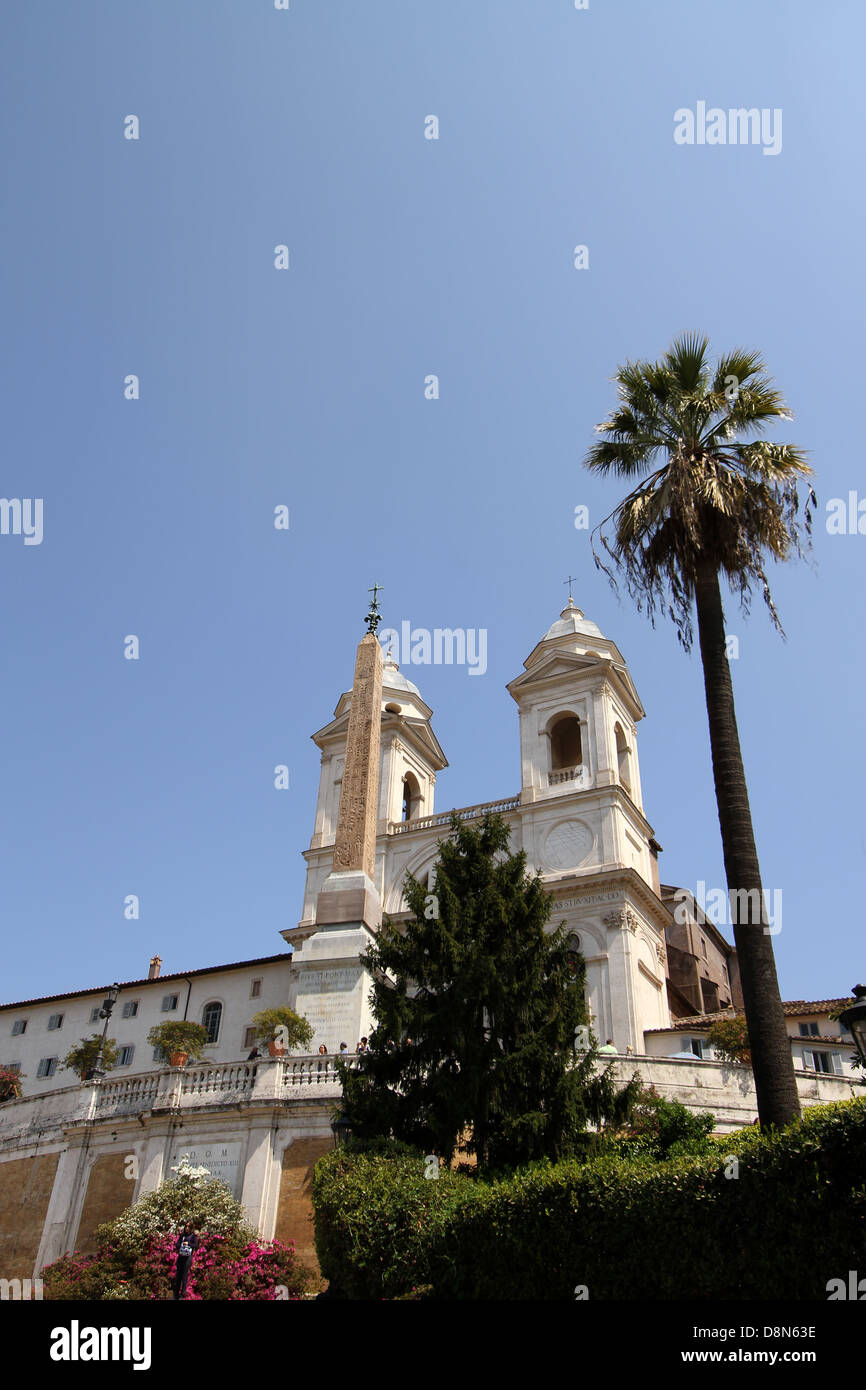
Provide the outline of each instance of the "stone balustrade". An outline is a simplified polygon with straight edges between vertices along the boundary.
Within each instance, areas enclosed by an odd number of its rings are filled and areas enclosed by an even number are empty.
[[[245,1062],[192,1064],[182,1068],[169,1068],[119,1077],[110,1073],[105,1077],[0,1104],[0,1146],[31,1141],[36,1136],[59,1131],[65,1127],[149,1113],[190,1111],[301,1099],[315,1087],[317,1096],[339,1098],[340,1092],[335,1055],[291,1055]],[[357,1059],[351,1055],[344,1059],[352,1065]]]
[[[452,815],[456,815],[462,820],[477,818],[489,813],[503,814],[514,810],[520,805],[520,795],[504,799],[484,803],[401,822],[389,822],[388,833],[394,835],[410,833],[438,826],[447,826]]]
[[[571,781],[578,782],[583,782],[588,780],[588,771],[585,765],[581,764],[567,768],[560,769],[549,772],[549,784],[550,786],[566,783]]]
[[[322,1099],[339,1099],[341,1089],[336,1069],[337,1055],[293,1055],[230,1063],[208,1063],[119,1077],[111,1076],[0,1104],[0,1149],[26,1146],[45,1136],[59,1136],[65,1128],[148,1114],[191,1112]],[[613,1062],[620,1085],[636,1073],[645,1085],[653,1085],[662,1096],[715,1113],[719,1132],[751,1123],[758,1111],[751,1068],[700,1060],[621,1055],[599,1058],[599,1066]],[[863,1094],[863,1084],[855,1077],[796,1072],[801,1104],[827,1103]],[[343,1058],[350,1066],[358,1064],[356,1054]]]
[[[339,1089],[338,1074],[336,1068],[337,1054],[322,1055],[287,1058],[284,1063],[283,1080],[283,1088],[335,1085]],[[342,1060],[351,1066],[357,1063],[357,1056],[348,1053]]]

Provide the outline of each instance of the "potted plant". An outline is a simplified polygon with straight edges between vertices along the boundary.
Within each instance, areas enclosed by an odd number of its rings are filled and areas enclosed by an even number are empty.
[[[90,1037],[81,1039],[78,1044],[71,1048],[62,1061],[61,1068],[76,1072],[82,1081],[86,1079],[87,1073],[96,1067],[99,1059],[100,1070],[109,1071],[113,1069],[117,1061],[118,1051],[115,1040],[107,1037],[103,1045],[102,1034],[96,1033]],[[102,1047],[100,1058],[100,1046]]]
[[[278,1056],[293,1048],[308,1045],[313,1038],[313,1029],[305,1017],[300,1016],[287,1006],[279,1006],[259,1011],[251,1020],[257,1042],[267,1042],[270,1056]]]
[[[201,1058],[209,1040],[209,1035],[203,1025],[187,1020],[170,1020],[159,1024],[150,1029],[146,1039],[152,1046],[161,1048],[168,1055],[171,1066],[184,1066],[189,1059],[196,1060]]]
[[[12,1067],[0,1067],[0,1104],[8,1100],[19,1099],[21,1095],[21,1074]]]

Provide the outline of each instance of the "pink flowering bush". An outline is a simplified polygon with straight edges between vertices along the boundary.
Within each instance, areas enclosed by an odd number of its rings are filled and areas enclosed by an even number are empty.
[[[95,1233],[96,1255],[83,1255],[79,1252],[65,1256],[42,1270],[45,1300],[161,1300],[173,1298],[177,1234],[188,1219],[196,1223],[200,1242],[190,1267],[186,1296],[189,1300],[264,1301],[301,1299],[310,1281],[310,1273],[296,1261],[293,1242],[262,1241],[244,1219],[242,1207],[223,1182],[210,1178],[205,1169],[192,1169],[181,1160],[176,1180],[163,1184],[113,1221],[98,1227]]]
[[[271,1301],[280,1298],[299,1301],[308,1285],[308,1274],[296,1261],[293,1243],[253,1240],[202,1233],[190,1270],[186,1296],[190,1300]],[[95,1256],[68,1255],[42,1270],[45,1300],[153,1300],[172,1299],[177,1257],[175,1253],[176,1236],[172,1234],[150,1239],[133,1258],[113,1247],[104,1247]]]
[[[21,1075],[10,1067],[2,1066],[0,1070],[0,1103],[7,1100],[21,1098]]]

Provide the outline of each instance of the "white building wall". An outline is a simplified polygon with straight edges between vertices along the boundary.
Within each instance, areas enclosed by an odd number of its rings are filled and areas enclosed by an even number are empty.
[[[218,1041],[205,1049],[204,1061],[236,1061],[247,1055],[243,1034],[257,1011],[290,1002],[291,952],[278,959],[267,963],[243,962],[236,967],[183,978],[163,977],[122,986],[109,1023],[108,1035],[120,1046],[134,1046],[131,1064],[115,1067],[112,1077],[152,1071],[155,1065],[152,1046],[145,1040],[151,1027],[164,1021],[183,1019],[189,998],[187,1018],[200,1023],[206,1004],[219,1001],[223,1008]],[[66,1053],[83,1039],[102,1032],[105,1020],[90,1021],[92,1011],[101,1007],[104,991],[18,1006],[0,1006],[0,1063],[20,1062],[25,1096],[41,1095],[76,1083],[75,1074],[59,1068]],[[36,1076],[41,1058],[59,1057],[56,1075],[42,1079]],[[137,1000],[139,1010],[134,1018],[123,1018],[123,1004]],[[177,994],[178,1008],[165,1012],[161,1009],[164,996]],[[62,1027],[49,1031],[47,1025],[51,1014],[63,1014]],[[26,1032],[15,1036],[11,1030],[16,1019],[27,1019]],[[251,996],[253,980],[261,980],[260,996]]]

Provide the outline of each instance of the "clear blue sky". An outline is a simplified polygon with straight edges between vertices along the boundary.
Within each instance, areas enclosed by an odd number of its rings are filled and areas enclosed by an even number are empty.
[[[451,764],[436,785],[438,810],[515,793],[520,775],[516,707],[503,687],[564,604],[566,575],[578,575],[575,598],[624,651],[648,715],[638,730],[644,797],[668,882],[724,884],[699,658],[611,593],[572,517],[582,502],[598,522],[622,495],[622,484],[588,476],[580,462],[613,399],[610,377],[623,359],[661,354],[677,334],[697,328],[719,349],[758,347],[797,416],[781,433],[811,451],[820,503],[813,561],[770,573],[788,642],[774,635],[758,596],[748,623],[729,601],[737,707],[764,882],[784,892],[784,927],[774,941],[785,998],[838,996],[863,976],[863,582],[866,536],[826,534],[825,501],[866,487],[862,454],[844,411],[863,397],[863,7],[859,0],[785,3],[596,0],[582,13],[568,0],[293,0],[287,13],[268,0],[81,0],[73,5],[8,0],[1,19],[3,495],[45,499],[42,545],[0,535],[4,734],[0,781],[0,905],[5,943],[0,997],[9,1000],[142,976],[154,952],[167,972],[274,953],[299,917],[320,762],[308,735],[327,721],[350,678],[370,583],[381,582],[385,623],[488,629],[488,673],[475,678],[459,667],[412,668]],[[674,144],[674,111],[698,103],[783,110],[783,150]],[[141,400],[123,400],[126,374],[140,375]],[[273,507],[290,507],[290,531],[273,530]],[[290,766],[290,791],[273,789],[276,763]],[[123,659],[125,635],[140,637],[141,660]],[[140,895],[140,920],[124,920],[124,897]],[[273,269],[276,244],[290,246],[290,270]],[[440,400],[424,400],[426,374],[440,376]],[[572,268],[575,244],[589,246],[589,270]],[[123,139],[128,114],[140,117],[140,140]],[[440,140],[423,138],[427,115],[439,116]]]

